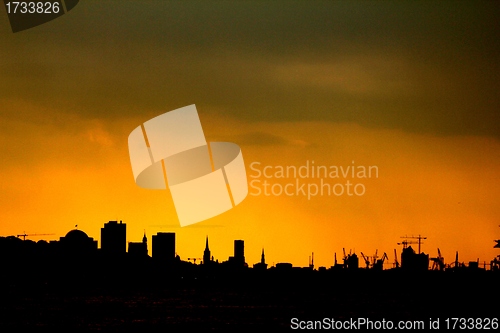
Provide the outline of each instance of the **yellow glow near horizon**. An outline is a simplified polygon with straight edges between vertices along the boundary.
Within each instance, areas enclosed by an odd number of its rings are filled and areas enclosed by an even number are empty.
[[[460,261],[489,261],[497,255],[493,240],[498,231],[499,208],[495,201],[500,193],[500,185],[494,181],[500,165],[499,142],[485,137],[441,137],[390,130],[368,129],[352,124],[297,122],[282,124],[244,123],[222,118],[207,119],[206,138],[212,141],[220,128],[231,128],[225,135],[238,144],[238,133],[268,133],[282,138],[283,144],[255,145],[241,144],[249,182],[257,175],[249,166],[254,162],[260,162],[262,166],[300,166],[313,159],[316,165],[373,165],[378,166],[379,178],[353,179],[363,182],[367,192],[361,196],[320,196],[252,195],[252,191],[243,202],[226,213],[189,227],[180,228],[168,191],[143,190],[134,184],[126,149],[126,132],[129,122],[115,125],[123,131],[113,134],[102,125],[98,137],[92,130],[96,123],[83,124],[76,133],[55,132],[49,137],[51,124],[29,132],[27,139],[40,144],[35,148],[48,152],[48,157],[39,154],[35,160],[27,155],[18,158],[27,164],[11,167],[3,166],[2,173],[5,180],[0,186],[3,194],[1,235],[55,233],[54,240],[64,235],[76,225],[96,240],[100,240],[100,229],[108,220],[121,220],[127,224],[127,241],[141,241],[144,229],[149,239],[149,250],[151,255],[151,235],[161,231],[176,232],[176,251],[185,261],[189,257],[202,257],[207,234],[214,258],[223,261],[232,255],[234,239],[245,239],[245,257],[250,266],[258,261],[264,247],[267,263],[290,262],[297,266],[307,266],[309,257],[313,251],[315,265],[331,267],[335,252],[340,262],[343,248],[367,255],[387,253],[392,264],[394,250],[403,235],[427,235],[422,247],[423,252],[436,256],[438,247],[448,263],[454,260],[455,251],[459,251]],[[283,185],[296,180],[286,178],[270,178],[270,182]],[[21,130],[29,124],[13,124]],[[337,183],[345,180],[325,179]],[[298,179],[307,183],[313,179]]]

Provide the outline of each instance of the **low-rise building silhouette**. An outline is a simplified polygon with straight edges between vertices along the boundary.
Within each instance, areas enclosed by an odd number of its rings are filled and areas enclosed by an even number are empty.
[[[416,271],[423,271],[428,270],[429,262],[429,255],[422,253],[416,253],[410,245],[402,250],[401,259],[401,268],[405,270]]]
[[[128,247],[128,252],[131,257],[138,258],[148,257],[147,239],[146,235],[145,231],[143,237],[142,242],[129,242]]]

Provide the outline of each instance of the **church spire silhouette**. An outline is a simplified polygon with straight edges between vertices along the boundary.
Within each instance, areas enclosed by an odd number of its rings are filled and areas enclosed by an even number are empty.
[[[208,236],[206,236],[206,246],[204,251],[203,260],[203,264],[207,264],[211,261],[210,258],[210,253],[208,240]]]

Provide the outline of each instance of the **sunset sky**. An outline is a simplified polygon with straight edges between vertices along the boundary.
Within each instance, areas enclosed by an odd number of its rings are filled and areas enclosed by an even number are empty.
[[[500,46],[500,5],[493,1],[157,1],[83,1],[57,20],[13,34],[3,5],[0,10],[0,235],[47,234],[26,239],[58,239],[76,226],[100,242],[100,229],[108,220],[121,220],[127,224],[127,241],[140,241],[145,229],[151,255],[151,236],[159,232],[176,232],[176,251],[182,259],[202,257],[207,234],[213,256],[221,262],[233,254],[233,240],[244,239],[246,262],[253,266],[264,247],[267,263],[289,262],[304,267],[313,251],[316,266],[332,266],[335,252],[340,262],[343,248],[370,256],[386,252],[392,264],[395,250],[401,251],[401,236],[427,236],[421,248],[433,258],[439,247],[448,264],[459,250],[460,261],[490,261],[500,253],[492,240],[500,238]],[[329,166],[378,166],[378,176],[367,179],[348,178],[351,183],[362,183],[366,191],[362,196],[272,196],[250,194],[236,208],[203,222],[181,228],[168,190],[144,190],[134,183],[126,140],[133,129],[155,116],[190,104],[196,105],[207,141],[228,141],[240,145],[250,184],[256,175],[249,165],[299,167],[308,163]],[[270,183],[288,184],[296,179],[268,179]],[[319,184],[319,179],[298,179],[302,182]],[[332,183],[346,183],[346,179],[324,179]]]

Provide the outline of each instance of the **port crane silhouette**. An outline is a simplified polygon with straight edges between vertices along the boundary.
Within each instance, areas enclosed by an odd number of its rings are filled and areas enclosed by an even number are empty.
[[[386,253],[384,252],[380,260],[375,258],[379,258],[375,256],[374,259],[373,268],[376,269],[382,270],[383,268],[384,261],[387,259],[388,261],[388,257]]]
[[[445,266],[444,259],[441,254],[439,247],[438,250],[438,255],[437,257],[429,258],[433,261],[432,270],[444,270]]]
[[[398,258],[397,256],[397,252],[395,248],[394,251],[395,260],[394,264],[393,264],[395,268],[399,268],[400,265],[397,258]]]
[[[370,266],[370,262],[369,257],[365,256],[362,251],[361,254],[361,255],[364,261],[365,261],[366,266],[367,270]]]

